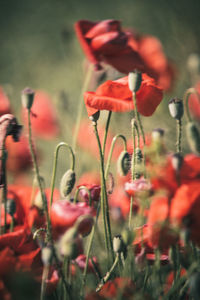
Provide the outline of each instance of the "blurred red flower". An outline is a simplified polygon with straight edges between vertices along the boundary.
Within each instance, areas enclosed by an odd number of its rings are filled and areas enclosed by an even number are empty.
[[[195,87],[199,95],[199,98],[198,96],[194,94],[190,95],[189,100],[189,108],[191,111],[196,120],[198,120],[200,123],[200,81],[198,81]]]
[[[58,135],[60,130],[57,118],[53,104],[48,94],[42,91],[37,91],[35,95],[33,105],[31,109],[32,114],[31,117],[31,121],[33,133],[37,136],[41,138],[49,139],[54,138]],[[27,127],[28,122],[27,109],[23,108],[22,114],[24,121]]]
[[[10,113],[11,112],[10,103],[8,98],[4,92],[2,87],[0,85],[0,116],[4,114]]]
[[[178,225],[180,227],[188,230],[191,240],[200,245],[200,232],[199,234],[200,220],[199,216],[200,214],[200,184],[199,180],[197,180],[180,186],[171,202],[171,206],[170,217],[171,221],[174,225]]]
[[[21,135],[18,142],[14,142],[11,136],[8,136],[6,140],[6,148],[8,152],[8,156],[6,164],[7,169],[15,174],[26,170],[32,166],[32,160],[29,148],[29,146],[27,138],[23,135]]]
[[[156,37],[145,35],[141,35],[130,30],[122,30],[120,21],[114,20],[106,20],[98,22],[93,22],[86,20],[81,20],[75,23],[75,30],[80,43],[85,54],[91,63],[95,64],[98,69],[102,68],[100,63],[104,62],[112,66],[119,71],[126,74],[136,69],[148,74],[156,79],[158,84],[164,89],[167,90],[171,88],[175,77],[175,69],[172,63],[168,61],[165,55],[160,41]]]
[[[66,230],[73,226],[80,216],[88,216],[88,218],[83,219],[80,223],[78,228],[79,232],[80,233],[84,235],[90,232],[93,224],[93,219],[92,219],[94,212],[91,207],[90,207],[85,203],[81,202],[76,204],[70,202],[66,200],[62,200],[58,201],[55,201],[52,206],[51,209],[51,219],[52,227],[54,238],[56,238],[63,234]]]
[[[147,223],[148,225],[148,240],[150,245],[154,248],[159,248],[162,250],[168,249],[170,246],[177,242],[178,238],[178,236],[173,227],[171,226],[169,218],[170,210],[170,206],[169,199],[166,197],[155,197],[152,202],[149,210]]]
[[[96,92],[85,92],[84,97],[85,102],[89,117],[99,110],[107,110],[117,112],[122,112],[129,111],[134,109],[132,97],[132,93],[129,88],[128,83],[128,77],[124,77],[114,81],[108,80],[97,88]],[[151,78],[144,73],[142,76],[142,83],[140,89],[136,93],[136,97],[137,105],[139,113],[145,116],[151,116],[154,112],[161,101],[163,96],[162,89],[156,85],[155,80]]]

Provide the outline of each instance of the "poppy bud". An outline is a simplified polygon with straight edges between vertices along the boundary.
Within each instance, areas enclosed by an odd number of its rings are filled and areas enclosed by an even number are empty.
[[[136,152],[135,156],[136,154],[136,163],[138,163],[138,164],[142,162],[143,156],[142,152],[140,148],[136,148],[135,152]]]
[[[100,111],[97,111],[97,112],[90,116],[89,118],[92,122],[96,123],[98,120],[100,116]]]
[[[152,137],[153,141],[160,141],[160,140],[164,135],[164,130],[160,128],[157,128],[153,130],[152,133]]]
[[[142,81],[142,75],[140,71],[139,73],[136,69],[136,71],[130,72],[128,76],[128,80],[129,88],[132,92],[137,92],[139,89],[141,85]]]
[[[133,241],[134,237],[134,235],[133,231],[131,231],[127,228],[123,230],[122,233],[122,237],[123,241],[126,246],[130,245]]]
[[[128,152],[126,151],[122,151],[118,159],[117,164],[118,171],[121,176],[126,176],[128,172],[130,169],[130,156]]]
[[[49,247],[46,247],[42,248],[41,254],[41,258],[44,266],[49,266],[51,264],[52,258],[52,249]]]
[[[27,87],[28,88],[25,88],[22,92],[22,104],[24,108],[31,109],[34,99],[34,94],[35,94],[33,90]]]
[[[73,228],[68,229],[65,234],[61,237],[58,247],[59,250],[61,255],[65,256],[63,257],[68,257],[72,259],[74,259],[77,257],[78,253],[78,246],[76,241],[77,235],[78,237],[78,232],[76,227],[71,227]]]
[[[193,74],[198,74],[200,70],[200,58],[198,54],[194,53],[193,53],[189,55],[187,62],[187,67],[189,72]]]
[[[180,153],[176,153],[172,155],[172,161],[171,159],[173,169],[176,171],[179,171],[181,169],[183,162],[183,157]]]
[[[37,208],[42,210],[43,208],[43,202],[42,198],[41,193],[39,190],[36,195],[33,203]],[[47,201],[46,195],[44,195],[46,200],[44,201],[48,202]]]
[[[199,155],[200,151],[200,134],[198,129],[194,122],[188,122],[186,126],[186,134],[187,138],[191,151],[198,155]]]
[[[16,211],[16,204],[14,200],[12,199],[7,199],[6,205],[6,209],[7,213],[11,216],[15,216],[14,215]]]
[[[71,192],[74,186],[76,179],[76,175],[74,171],[70,169],[63,175],[63,176],[60,183],[60,192],[62,197],[64,197],[68,196]]]
[[[184,111],[183,104],[182,100],[177,98],[174,98],[170,100],[169,103],[168,108],[169,106],[169,110],[171,117],[172,117],[178,120],[180,120],[182,118]]]
[[[113,249],[115,253],[118,253],[123,252],[125,246],[123,241],[121,235],[116,235],[113,239]]]

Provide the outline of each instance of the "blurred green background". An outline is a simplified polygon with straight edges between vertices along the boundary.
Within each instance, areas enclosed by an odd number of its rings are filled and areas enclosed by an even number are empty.
[[[170,150],[174,150],[175,136],[173,121],[168,115],[167,103],[171,96],[182,97],[184,90],[190,86],[190,79],[186,69],[186,63],[188,55],[194,52],[199,54],[200,44],[200,29],[199,22],[200,0],[185,1],[161,0],[126,0],[122,1],[116,0],[101,0],[97,1],[85,0],[9,0],[0,0],[0,83],[7,92],[19,118],[21,105],[20,92],[26,86],[47,91],[51,96],[57,108],[58,112],[63,111],[59,115],[63,130],[62,136],[55,141],[37,141],[42,152],[42,172],[45,176],[47,183],[49,183],[49,175],[52,167],[53,151],[55,144],[63,139],[68,142],[72,143],[72,128],[76,118],[78,100],[83,78],[82,68],[84,56],[74,33],[74,23],[80,19],[85,19],[96,21],[110,18],[121,20],[123,27],[131,27],[142,33],[155,35],[162,41],[166,55],[176,63],[178,72],[177,81],[173,93],[166,95],[165,99],[153,117],[145,119],[145,127],[149,130],[156,127],[165,128]],[[112,123],[113,131],[126,133],[130,135],[129,118],[124,114],[115,114]],[[89,159],[89,154],[77,151],[79,173],[96,167],[96,162]],[[62,161],[60,165],[60,173],[66,167]],[[120,129],[115,125],[121,123]],[[86,118],[86,110],[83,114]]]

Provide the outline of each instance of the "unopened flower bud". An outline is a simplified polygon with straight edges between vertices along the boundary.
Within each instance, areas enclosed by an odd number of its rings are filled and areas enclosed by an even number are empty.
[[[139,89],[141,85],[142,81],[142,75],[140,71],[139,73],[136,69],[136,71],[130,72],[128,75],[128,79],[129,89],[133,92],[137,92]]]
[[[140,148],[136,148],[135,150],[136,164],[140,164],[142,162],[143,156],[142,152]]]
[[[6,205],[6,209],[7,213],[11,216],[15,216],[14,215],[16,211],[16,204],[14,200],[12,199],[7,199]]]
[[[169,103],[168,108],[169,106],[169,110],[171,117],[172,117],[178,120],[180,120],[182,118],[184,111],[183,103],[181,99],[175,98],[174,98],[170,100]]]
[[[42,248],[41,254],[41,258],[44,266],[48,266],[51,265],[52,257],[52,249],[49,247],[46,247]]]
[[[122,151],[118,159],[117,163],[117,167],[118,171],[121,176],[126,176],[128,173],[130,169],[130,156],[128,152],[126,151]]]
[[[115,253],[118,253],[123,252],[124,248],[124,246],[125,246],[123,241],[121,235],[116,235],[113,239],[113,249]]]
[[[152,133],[152,140],[155,141],[160,141],[164,135],[164,130],[160,128],[157,128],[153,130]]]
[[[33,90],[29,88],[25,88],[22,92],[22,104],[24,108],[31,109],[34,99],[34,94],[35,94]]]
[[[74,171],[70,169],[63,175],[63,176],[60,183],[60,192],[62,197],[64,197],[68,196],[71,192],[74,186],[76,179],[76,175]]]
[[[41,193],[42,192],[38,191],[35,197],[33,204],[38,208],[42,210],[43,208],[43,202],[42,198]],[[46,195],[44,195],[46,200],[47,201]]]
[[[183,157],[180,153],[176,153],[172,155],[172,161],[171,159],[173,169],[178,172],[181,168],[183,163]]]
[[[90,120],[95,123],[97,122],[100,116],[100,111],[97,111],[97,112],[89,117]]]
[[[187,62],[187,67],[189,72],[193,74],[198,74],[200,70],[200,58],[198,54],[194,53],[193,53],[189,55]]]
[[[78,246],[76,241],[77,235],[78,237],[78,232],[76,227],[71,227],[73,228],[68,229],[65,234],[61,237],[58,247],[59,250],[61,255],[66,257],[70,257],[72,259],[76,258],[78,253]]]
[[[200,154],[200,134],[198,129],[194,122],[188,122],[186,126],[186,134],[189,146],[190,146],[191,151],[198,155]]]
[[[122,233],[122,238],[125,245],[127,246],[131,244],[132,244],[134,238],[134,234],[133,231],[131,231],[127,228],[123,230]]]

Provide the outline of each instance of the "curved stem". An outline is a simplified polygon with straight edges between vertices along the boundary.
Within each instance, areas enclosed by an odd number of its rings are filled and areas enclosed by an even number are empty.
[[[89,189],[85,186],[80,186],[76,191],[74,198],[74,201],[72,201],[76,204],[77,203],[77,199],[80,191],[81,190],[83,189],[87,191],[89,200],[89,206],[93,205],[92,204],[91,193]]]
[[[104,157],[105,151],[106,143],[108,132],[109,127],[110,123],[111,115],[112,115],[112,111],[109,111],[107,120],[105,129],[105,133],[104,138],[102,152]]]
[[[176,124],[177,130],[177,136],[176,149],[177,153],[180,153],[182,151],[181,146],[182,130],[182,120],[180,119],[178,120],[177,121],[177,126]]]
[[[76,122],[75,129],[73,137],[73,141],[72,145],[74,152],[76,149],[77,138],[80,126],[82,115],[84,105],[83,96],[84,93],[87,89],[91,79],[94,67],[93,68],[93,64],[90,64],[87,71],[83,85],[81,91],[79,98],[79,105],[77,117]]]
[[[111,230],[110,223],[109,211],[107,194],[105,177],[104,164],[104,157],[102,151],[100,140],[97,128],[97,123],[95,122],[93,122],[94,131],[97,139],[100,157],[100,162],[101,182],[101,204],[103,216],[104,225],[104,229],[106,246],[108,253],[109,256],[109,248],[111,251],[112,259],[114,259],[114,255],[113,251],[112,240]]]
[[[112,141],[110,149],[108,158],[105,171],[105,179],[107,179],[108,174],[110,166],[112,156],[115,144],[117,140],[117,139],[121,138],[124,144],[124,150],[127,151],[127,143],[126,138],[122,135],[119,134],[115,136],[112,140]]]
[[[67,143],[63,142],[60,142],[56,147],[56,149],[54,155],[54,159],[53,170],[51,184],[51,190],[50,203],[50,207],[52,206],[53,200],[53,194],[55,186],[55,182],[57,167],[58,157],[59,151],[61,147],[66,147],[70,152],[72,160],[71,161],[71,168],[74,172],[75,164],[75,156],[72,149]]]
[[[195,88],[192,87],[192,88],[187,89],[186,92],[185,92],[183,97],[184,107],[186,113],[187,121],[190,121],[188,122],[192,121],[191,114],[190,116],[189,103],[189,97],[191,94],[195,94],[198,98],[198,99],[200,103],[200,95]]]
[[[29,136],[28,134],[29,141],[29,145],[34,167],[35,175],[36,176],[40,192],[42,198],[43,208],[45,214],[47,225],[47,231],[48,239],[52,240],[51,231],[51,225],[48,211],[48,207],[47,202],[44,191],[42,185],[41,176],[40,178],[38,163],[37,165],[37,160],[35,152],[32,141],[32,136],[31,123],[31,119],[30,114],[31,116],[31,111],[32,110],[28,109],[28,124]]]

